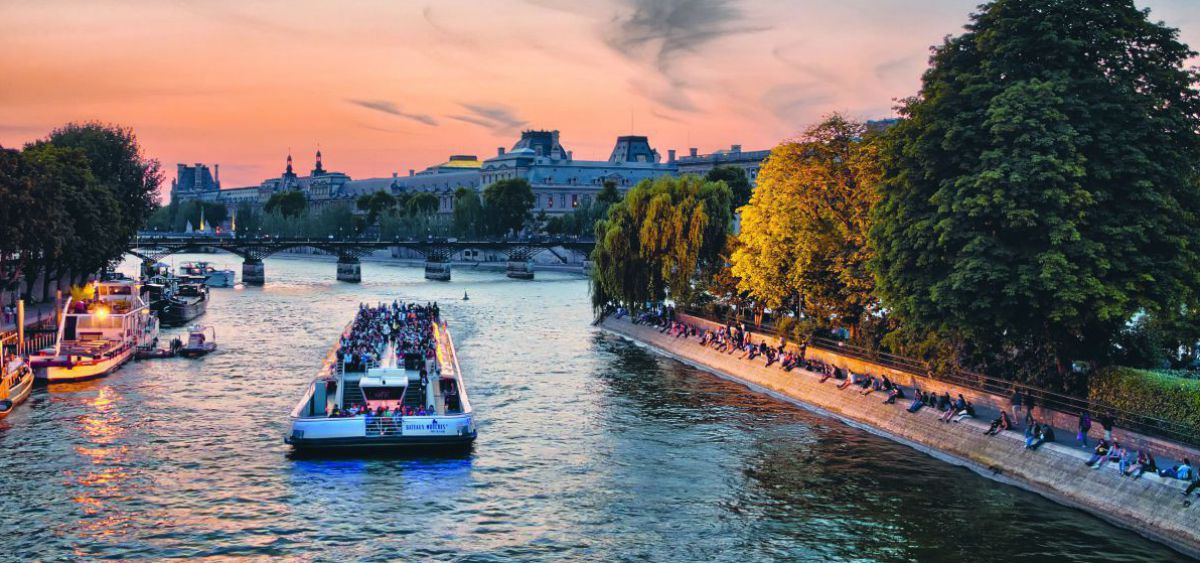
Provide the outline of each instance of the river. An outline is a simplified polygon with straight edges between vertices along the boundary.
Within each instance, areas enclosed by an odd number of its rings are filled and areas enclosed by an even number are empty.
[[[985,560],[1091,559],[1159,562],[1180,556],[1138,535],[894,443],[682,365],[592,328],[586,281],[572,274],[539,272],[534,282],[509,280],[500,272],[457,268],[450,283],[426,282],[420,268],[365,262],[362,284],[338,283],[332,262],[274,259],[266,262],[266,287],[215,290],[204,323],[215,325],[220,350],[201,360],[171,359],[135,363],[100,381],[36,389],[30,401],[0,423],[0,537],[5,538],[0,558],[64,559],[266,556],[325,560],[604,561]],[[471,454],[457,457],[293,459],[282,440],[291,408],[358,303],[395,300],[438,301],[456,339],[480,434]],[[237,259],[211,254],[205,258],[237,268]]]

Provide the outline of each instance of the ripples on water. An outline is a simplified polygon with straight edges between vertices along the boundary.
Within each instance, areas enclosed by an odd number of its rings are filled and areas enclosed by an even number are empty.
[[[200,360],[172,359],[132,364],[105,380],[40,390],[0,426],[0,531],[6,540],[2,554],[41,559],[272,556],[299,559],[364,559],[488,561],[545,560],[757,561],[762,560],[1039,560],[1048,558],[1159,561],[1179,556],[1131,533],[887,441],[720,380],[592,329],[584,279],[539,271],[537,282],[510,281],[497,272],[455,270],[452,284],[425,282],[420,268],[364,263],[363,285],[337,284],[332,263],[269,259],[266,288],[216,289],[204,323],[216,325],[220,352]],[[464,457],[294,459],[282,442],[288,413],[358,302],[399,299],[440,302],[453,330],[478,420],[479,438],[472,454]]]

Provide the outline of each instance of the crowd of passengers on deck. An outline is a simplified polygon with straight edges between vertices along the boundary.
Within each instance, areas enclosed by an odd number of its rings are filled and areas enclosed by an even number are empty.
[[[776,364],[787,373],[798,368],[817,374],[821,384],[832,378],[842,381],[836,386],[840,391],[854,386],[859,394],[867,395],[877,392],[887,395],[882,402],[890,405],[907,398],[902,386],[893,382],[885,375],[860,374],[816,359],[807,358],[807,343],[801,343],[791,352],[782,338],[774,347],[762,336],[757,343],[744,323],[707,328],[703,328],[676,320],[673,308],[660,304],[630,318],[631,322],[657,327],[658,332],[680,338],[698,338],[699,344],[718,352],[731,355],[737,353],[739,358],[751,361],[762,359],[766,368]],[[1113,439],[1114,415],[1106,413],[1098,418],[1104,430],[1104,438],[1097,443],[1085,465],[1097,470],[1112,462],[1122,477],[1140,478],[1144,473],[1191,482],[1183,494],[1187,497],[1200,487],[1200,479],[1188,458],[1168,468],[1159,468],[1152,453],[1146,448],[1128,448]],[[1024,409],[1024,448],[1036,451],[1043,443],[1056,441],[1054,430],[1051,424],[1034,419],[1035,397],[1028,391],[1014,390],[1012,400],[1013,416],[1003,409],[990,423],[984,434],[992,437],[1004,431],[1018,431],[1014,420],[1021,418],[1020,411]],[[926,408],[937,411],[939,421],[946,423],[959,422],[976,417],[975,406],[960,393],[953,399],[949,392],[938,393],[914,388],[906,410],[912,414]],[[1079,430],[1075,439],[1085,449],[1089,447],[1087,439],[1091,426],[1090,414],[1083,410],[1079,415]],[[630,315],[628,310],[619,307],[614,316],[619,319]]]
[[[394,302],[390,304],[382,304],[372,307],[364,303],[360,304],[350,330],[343,334],[336,352],[338,361],[348,371],[362,371],[377,363],[388,344],[394,344],[398,360],[410,354],[427,359],[433,358],[436,352],[436,344],[433,334],[433,324],[439,317],[440,312],[437,303],[423,305]]]

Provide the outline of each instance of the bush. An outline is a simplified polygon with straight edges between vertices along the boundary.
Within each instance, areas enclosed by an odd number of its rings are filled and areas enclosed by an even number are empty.
[[[1089,387],[1089,399],[1108,403],[1121,410],[1144,414],[1176,423],[1183,424],[1195,429],[1200,429],[1200,380],[1183,378],[1167,373],[1124,367],[1103,368],[1091,376]]]

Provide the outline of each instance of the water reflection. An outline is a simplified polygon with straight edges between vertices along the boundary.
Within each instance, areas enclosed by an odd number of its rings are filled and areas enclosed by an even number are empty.
[[[1178,556],[1130,533],[878,438],[670,361],[591,328],[585,279],[540,271],[534,283],[507,280],[498,272],[455,270],[452,284],[427,283],[420,269],[364,262],[362,285],[336,283],[333,263],[267,260],[267,287],[214,291],[204,323],[217,326],[219,353],[200,359],[138,362],[103,380],[42,389],[0,425],[0,471],[6,490],[0,496],[0,529],[10,553],[33,559],[160,559],[170,557],[494,561],[627,560],[664,561],[863,560],[1089,559],[1168,560]],[[357,303],[398,299],[439,300],[455,336],[477,417],[479,437],[472,451],[452,456],[387,456],[295,457],[282,441],[291,408]]]

